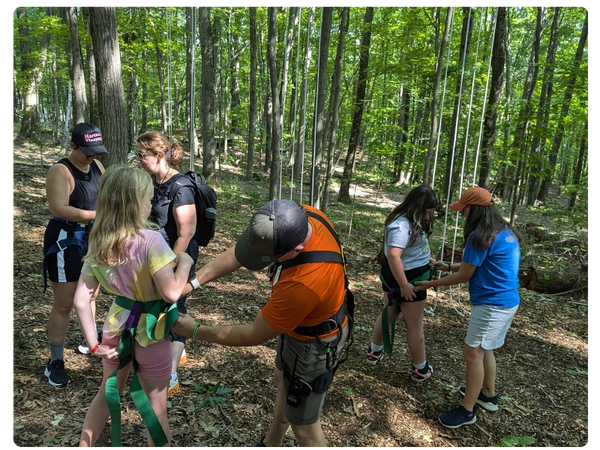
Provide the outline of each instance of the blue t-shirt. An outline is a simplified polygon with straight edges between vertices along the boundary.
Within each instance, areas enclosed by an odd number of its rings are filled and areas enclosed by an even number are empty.
[[[412,236],[409,234],[410,228],[410,221],[404,216],[399,216],[385,228],[385,243],[384,250],[386,258],[387,256],[387,249],[389,246],[403,249],[401,260],[405,271],[424,266],[429,263],[430,255],[430,249],[428,240],[424,233],[417,237],[414,243],[409,246],[409,242]]]
[[[477,267],[469,282],[470,301],[472,305],[485,304],[503,308],[510,308],[518,305],[520,300],[518,290],[519,279],[518,275],[521,256],[519,242],[507,227],[497,235],[492,245],[487,250],[475,249],[472,244],[472,239],[468,238],[463,254],[462,261]]]

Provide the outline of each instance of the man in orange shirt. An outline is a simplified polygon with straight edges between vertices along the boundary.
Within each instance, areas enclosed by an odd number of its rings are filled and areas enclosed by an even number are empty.
[[[272,423],[268,433],[256,445],[271,447],[280,446],[290,424],[301,446],[326,446],[320,420],[325,394],[340,361],[339,356],[347,341],[351,327],[352,299],[346,300],[346,279],[343,258],[333,226],[321,211],[306,205],[300,206],[289,200],[274,200],[267,203],[256,212],[235,246],[218,256],[197,272],[197,278],[189,282],[186,290],[190,291],[200,285],[228,274],[243,266],[251,270],[259,270],[271,265],[272,289],[271,298],[258,314],[252,324],[208,327],[200,326],[188,315],[181,315],[174,328],[177,333],[195,339],[231,346],[255,346],[278,336],[275,377],[277,392]]]

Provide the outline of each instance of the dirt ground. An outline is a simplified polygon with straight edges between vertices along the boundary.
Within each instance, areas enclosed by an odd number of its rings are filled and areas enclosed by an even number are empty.
[[[495,413],[479,410],[475,424],[450,431],[439,424],[437,415],[460,404],[459,387],[465,383],[462,349],[468,321],[469,302],[466,286],[450,295],[447,289],[429,293],[428,306],[434,312],[425,316],[425,335],[428,358],[435,370],[431,379],[418,385],[409,379],[410,362],[402,324],[398,325],[393,355],[375,367],[364,362],[373,324],[381,311],[380,285],[372,246],[366,238],[363,249],[357,244],[348,253],[350,281],[357,300],[354,345],[350,348],[349,359],[338,371],[325,402],[322,419],[327,445],[343,447],[482,447],[498,445],[506,436],[534,437],[534,446],[579,447],[588,444],[588,317],[587,300],[521,290],[522,303],[507,336],[506,345],[497,351],[497,391],[500,396],[500,409]],[[50,388],[43,373],[50,354],[47,345],[47,323],[52,303],[51,288],[44,293],[41,273],[43,234],[50,214],[45,197],[45,173],[58,156],[41,160],[37,152],[15,142],[14,167],[14,337],[13,440],[17,446],[55,447],[77,445],[87,408],[95,395],[101,380],[101,360],[78,354],[75,350],[82,336],[73,312],[65,350],[65,365],[71,381],[65,388]],[[261,346],[234,349],[201,342],[188,343],[189,362],[180,367],[181,392],[170,398],[169,419],[175,447],[205,446],[224,447],[252,446],[268,430],[275,394],[273,379],[275,349],[273,341]],[[194,293],[186,302],[190,313],[204,324],[238,324],[250,322],[269,297],[270,289],[266,275],[243,269]],[[122,398],[123,446],[145,446],[144,426],[127,390]],[[201,265],[234,243],[244,222],[232,226],[219,225],[215,239],[199,258]],[[234,391],[213,397],[226,401],[198,409],[199,390],[215,390],[218,385]],[[219,213],[226,217],[228,211],[251,211],[243,202],[223,202],[220,198]],[[112,298],[102,293],[98,300],[98,323],[104,319]],[[110,446],[110,426],[100,436],[99,446]],[[285,438],[285,446],[298,446],[291,430]]]

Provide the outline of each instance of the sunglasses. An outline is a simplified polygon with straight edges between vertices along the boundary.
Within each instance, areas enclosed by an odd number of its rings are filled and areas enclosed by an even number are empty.
[[[137,158],[142,159],[144,159],[148,154],[149,153],[141,152],[136,152],[136,154]]]

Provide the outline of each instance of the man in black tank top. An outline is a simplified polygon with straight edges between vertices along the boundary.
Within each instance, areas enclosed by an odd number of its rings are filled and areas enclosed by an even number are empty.
[[[101,177],[105,167],[96,159],[98,154],[108,153],[103,143],[101,131],[94,125],[86,123],[78,123],[73,130],[71,138],[71,154],[54,165],[48,171],[46,182],[46,192],[50,209],[53,216],[48,225],[44,237],[44,278],[48,273],[53,291],[53,305],[48,324],[48,333],[50,352],[50,359],[44,371],[51,386],[63,386],[70,381],[64,370],[64,346],[70,319],[70,312],[73,306],[74,294],[83,263],[82,259],[87,251],[87,239],[96,214],[96,203]],[[87,347],[83,342],[78,348],[84,353]]]

